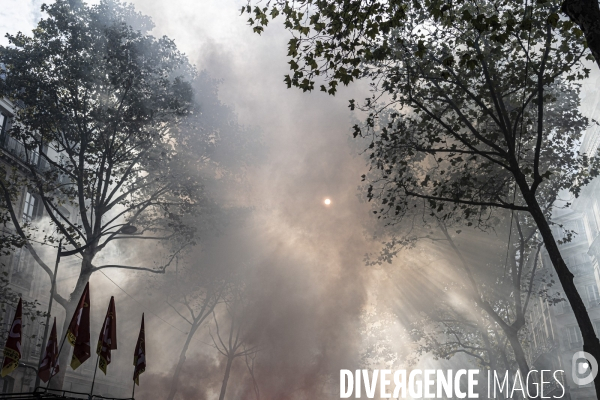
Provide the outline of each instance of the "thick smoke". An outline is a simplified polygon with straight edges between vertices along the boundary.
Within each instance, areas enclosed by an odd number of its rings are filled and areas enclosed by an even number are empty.
[[[248,183],[242,201],[254,210],[241,227],[228,227],[227,232],[203,245],[199,263],[217,263],[224,266],[242,265],[249,294],[247,314],[250,321],[247,334],[248,341],[259,348],[256,358],[255,374],[262,399],[337,398],[339,369],[359,367],[361,315],[366,301],[371,271],[363,264],[364,253],[373,250],[366,234],[369,206],[359,200],[356,189],[364,169],[364,160],[354,154],[347,144],[352,117],[347,108],[347,99],[361,92],[343,92],[336,98],[317,93],[309,95],[286,89],[281,80],[288,67],[284,58],[287,34],[276,28],[261,37],[253,35],[237,11],[242,2],[212,2],[199,6],[189,3],[140,2],[135,7],[155,18],[156,34],[169,34],[201,70],[222,81],[219,94],[222,101],[236,109],[240,123],[260,127],[267,152],[266,158],[247,174]],[[216,398],[223,378],[224,359],[212,345],[210,333],[206,327],[199,330],[187,355],[185,376],[180,380],[179,398]],[[158,329],[151,341],[149,369],[138,392],[144,398],[153,398],[168,386],[184,335],[155,322],[153,326]],[[234,362],[226,398],[253,399],[252,382],[243,358]],[[329,208],[323,204],[324,198],[332,198]],[[174,318],[170,318],[179,327],[186,327]],[[222,306],[216,314],[223,316]]]
[[[264,144],[257,163],[246,172],[244,186],[228,185],[226,193],[218,193],[222,201],[253,210],[222,229],[216,237],[209,237],[183,261],[196,268],[240,268],[248,288],[246,337],[250,346],[256,346],[255,374],[262,399],[339,399],[339,370],[362,367],[364,313],[385,302],[400,325],[391,330],[393,351],[409,353],[411,348],[405,348],[404,330],[454,278],[456,265],[433,245],[421,245],[406,254],[399,263],[400,276],[384,268],[365,267],[364,255],[379,248],[369,235],[373,228],[368,206],[357,196],[360,177],[365,171],[365,162],[348,143],[353,117],[347,109],[347,99],[368,97],[368,88],[363,83],[341,91],[335,98],[319,93],[308,94],[286,89],[282,77],[288,70],[285,57],[288,34],[279,26],[269,27],[261,38],[252,32],[238,12],[245,0],[213,0],[200,3],[189,0],[134,0],[135,8],[152,17],[156,25],[154,34],[171,36],[197,67],[221,82],[218,95],[221,101],[235,109],[240,123],[261,130]],[[135,396],[141,399],[164,399],[168,395],[172,375],[189,327],[168,305],[163,294],[153,288],[162,277],[112,270],[92,276],[93,300],[92,331],[97,333],[110,295],[115,295],[119,320],[119,346],[108,374],[132,374],[132,356],[141,313],[145,311],[148,365]],[[210,317],[191,342],[176,399],[217,399],[226,363],[213,344],[214,326]],[[244,357],[235,360],[227,391],[227,400],[256,398]],[[484,244],[466,256],[475,265],[483,265],[489,251],[504,254],[493,246],[494,232],[489,238],[469,237],[465,242]],[[148,248],[131,246],[111,255],[150,266],[157,255]],[[32,24],[40,4],[32,1],[29,14],[20,12],[25,7],[3,7],[3,11],[14,9],[19,18],[29,18],[15,26],[25,32]],[[67,267],[59,278],[59,291],[67,292],[70,284]],[[215,309],[218,318],[226,317],[222,304]],[[324,206],[324,198],[331,198],[332,205]],[[3,14],[3,20],[14,19]]]
[[[238,11],[246,1],[213,1],[209,2],[140,0],[134,2],[137,9],[154,18],[156,35],[169,35],[209,77],[222,80],[217,94],[209,83],[201,88],[205,100],[214,95],[237,112],[239,123],[260,130],[264,147],[249,149],[257,158],[244,177],[244,184],[211,187],[218,201],[253,210],[233,219],[214,236],[207,235],[199,246],[181,262],[194,269],[239,269],[247,288],[245,316],[249,322],[244,333],[249,346],[257,348],[254,371],[262,399],[339,399],[339,370],[361,368],[365,342],[365,313],[374,312],[382,304],[388,304],[399,324],[389,331],[392,351],[408,353],[403,336],[412,316],[427,308],[424,299],[431,299],[450,273],[449,266],[423,272],[430,262],[419,257],[420,247],[401,263],[401,276],[390,276],[386,270],[365,266],[364,255],[379,248],[370,236],[373,226],[369,205],[360,200],[357,189],[366,166],[355,145],[349,145],[350,128],[355,118],[347,108],[347,99],[368,97],[368,89],[364,83],[342,91],[334,98],[321,93],[308,94],[286,89],[282,77],[288,70],[285,57],[288,34],[276,25],[260,36],[253,34]],[[119,324],[119,346],[108,374],[128,375],[132,372],[131,359],[141,313],[145,311],[148,366],[135,397],[143,399],[166,399],[175,366],[190,326],[168,306],[164,292],[155,289],[164,277],[110,270],[92,277],[93,298],[92,331],[97,333],[109,297],[115,294]],[[225,359],[213,345],[215,325],[210,317],[193,338],[188,351],[176,399],[217,399],[225,368]],[[255,399],[254,386],[243,357],[235,360],[227,389],[226,399]],[[103,256],[150,267],[160,259],[160,251],[131,243]],[[221,118],[213,101],[203,105],[204,118],[215,120]],[[223,304],[215,310],[223,328],[228,327]],[[68,292],[69,279],[60,282],[59,291]],[[325,206],[324,198],[331,198],[331,205]]]

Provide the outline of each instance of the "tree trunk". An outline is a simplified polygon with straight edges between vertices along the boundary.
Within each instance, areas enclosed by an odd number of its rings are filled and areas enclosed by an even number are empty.
[[[522,180],[517,178],[517,182],[521,187],[521,191],[540,232],[546,249],[559,279],[566,296],[574,312],[576,320],[581,332],[583,341],[583,350],[587,352],[600,361],[600,342],[596,336],[592,322],[586,309],[586,307],[574,283],[574,275],[571,273],[563,259],[548,222],[536,199],[529,190],[523,176]],[[597,399],[600,399],[600,374],[597,374],[594,381]]]
[[[482,327],[480,330],[485,347],[489,357],[489,365],[488,374],[494,371],[498,371],[497,360],[487,332],[484,328],[480,317],[479,322]],[[501,400],[504,400],[504,395],[501,391],[499,394]]]
[[[526,357],[525,353],[521,344],[518,338],[518,332],[514,331],[515,332],[505,332],[509,341],[511,347],[520,372],[524,381],[530,371],[530,369]]]
[[[600,8],[598,0],[565,0],[562,4],[561,10],[576,24],[577,24],[584,33],[588,46],[599,67],[600,67]]]
[[[190,343],[199,325],[192,325],[189,332],[181,352],[177,366],[173,375],[170,391],[167,400],[173,400],[178,388],[178,381],[180,373],[184,364],[186,360],[186,353],[188,349]]]
[[[65,309],[65,318],[60,336],[59,346],[65,341],[59,356],[59,371],[50,381],[48,387],[52,389],[62,389],[67,368],[70,368],[70,362],[69,358],[71,347],[65,339],[66,334],[78,302],[85,287],[88,282],[91,275],[91,261],[83,259],[82,264],[82,269],[75,288],[69,297],[67,305]],[[91,346],[92,350],[95,346]]]
[[[219,400],[224,400],[227,386],[230,374],[230,372],[233,360],[235,356],[232,354],[230,354],[227,359],[227,361],[224,378],[222,384]]]

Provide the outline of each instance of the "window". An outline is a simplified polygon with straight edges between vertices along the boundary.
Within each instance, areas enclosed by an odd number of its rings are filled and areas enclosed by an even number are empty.
[[[4,314],[4,318],[2,322],[0,336],[3,342],[5,341],[8,335],[15,313],[16,309],[13,306],[9,305],[8,306],[5,313]]]
[[[39,153],[36,147],[27,149],[23,143],[15,138],[7,134],[7,130],[9,125],[9,116],[0,112],[0,145],[7,151],[27,163],[37,166],[40,160]]]
[[[5,376],[4,378],[0,378],[1,393],[13,393],[14,383],[14,378],[13,378],[9,376]]]
[[[1,113],[0,114],[0,135],[3,137],[6,127],[8,119],[8,118],[5,114]]]
[[[595,320],[594,322],[593,320],[594,329],[597,335],[600,333],[600,320]]]
[[[25,196],[22,221],[24,223],[28,223],[32,221],[35,217],[35,212],[36,208],[37,200],[31,193],[27,192]]]
[[[30,356],[36,358],[40,356],[43,343],[45,326],[41,324],[38,324],[32,328],[32,336],[35,335],[35,337],[32,337],[29,342],[31,346],[30,352]]]
[[[590,284],[592,285],[587,285],[586,284],[585,289],[590,308],[591,307],[597,306],[600,301],[600,296],[597,285],[595,284]]]
[[[592,210],[588,210],[588,214],[586,215],[585,219],[589,228],[592,241],[597,235],[598,233],[598,228],[596,218],[593,209]]]
[[[26,290],[30,290],[33,280],[33,270],[35,261],[29,252],[25,248],[20,248],[15,251],[13,255],[11,282],[12,283]]]
[[[580,332],[578,326],[574,325],[572,326],[567,327],[567,334],[568,342],[572,345],[576,345],[580,343],[581,341],[581,337]]]
[[[599,230],[600,230],[600,210],[598,206],[598,202],[596,201],[594,201],[594,203],[592,207],[592,212],[595,222],[595,223]]]
[[[9,118],[7,115],[0,112],[0,146],[5,147],[6,145],[6,130],[8,126],[8,122]]]

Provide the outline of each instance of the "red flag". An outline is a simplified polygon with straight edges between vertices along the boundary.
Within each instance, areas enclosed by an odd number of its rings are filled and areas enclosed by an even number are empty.
[[[144,316],[143,313],[142,318],[141,326],[136,346],[134,353],[134,359],[133,364],[135,368],[133,378],[134,382],[139,386],[139,376],[145,371],[146,365],[145,339]]]
[[[4,377],[9,374],[18,367],[19,361],[21,358],[21,343],[22,321],[22,301],[20,297],[15,314],[4,349],[4,358],[0,375]]]
[[[56,318],[54,318],[54,321],[49,338],[48,339],[45,351],[44,356],[40,363],[38,375],[43,382],[48,382],[50,378],[59,372],[58,357],[58,344],[56,328]]]
[[[111,363],[111,350],[117,349],[116,322],[116,310],[113,296],[111,296],[106,316],[99,337],[97,348],[97,353],[99,356],[99,368],[106,374],[107,365]]]
[[[91,353],[90,346],[90,302],[89,283],[87,283],[78,304],[68,329],[67,336],[68,341],[74,348],[71,364],[72,369],[75,370],[90,357]]]

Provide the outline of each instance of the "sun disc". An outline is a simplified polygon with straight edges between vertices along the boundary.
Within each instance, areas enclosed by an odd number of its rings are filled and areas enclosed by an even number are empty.
[[[328,198],[324,200],[324,204],[326,205],[330,205],[331,204],[331,200]]]

